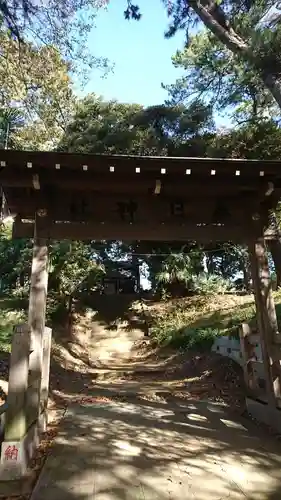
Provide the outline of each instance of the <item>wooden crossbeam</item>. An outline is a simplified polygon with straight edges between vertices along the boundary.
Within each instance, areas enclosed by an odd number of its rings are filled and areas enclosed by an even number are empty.
[[[205,196],[203,202],[194,195],[190,197],[165,196],[161,194],[142,195],[131,197],[124,194],[94,194],[89,192],[81,194],[61,191],[35,190],[30,193],[17,189],[9,199],[9,205],[12,212],[20,215],[21,218],[32,218],[35,212],[44,209],[52,220],[69,221],[77,222],[81,221],[96,222],[113,222],[117,223],[124,219],[130,222],[147,223],[189,223],[193,224],[202,223],[213,223],[217,222],[241,225],[246,221],[250,222],[256,215],[261,213],[259,201],[255,195],[227,196],[220,197],[210,196]]]
[[[163,224],[156,225],[140,224],[104,224],[64,222],[55,222],[44,225],[46,226],[40,230],[40,237],[61,240],[65,239],[80,240],[112,240],[117,239],[129,241],[133,240],[168,241],[188,241],[192,240],[206,243],[212,241],[233,241],[242,243],[250,240],[253,236],[254,231],[246,226],[233,226],[227,227],[216,225],[202,225],[202,226],[187,224],[188,225]],[[13,229],[13,238],[31,238],[33,234],[33,223],[26,223],[16,220]]]
[[[32,170],[37,168],[55,171],[58,164],[61,171],[82,168],[87,165],[89,171],[93,171],[103,173],[113,167],[115,172],[122,171],[127,173],[139,168],[138,173],[142,175],[143,171],[154,171],[160,173],[161,169],[165,169],[165,173],[180,174],[185,174],[187,170],[192,176],[194,172],[215,173],[214,177],[222,173],[226,173],[236,176],[250,175],[254,177],[258,176],[263,177],[270,173],[280,178],[280,161],[213,158],[164,157],[146,156],[113,155],[95,154],[68,153],[52,152],[38,152],[7,150],[0,150],[0,161],[4,163],[9,168],[17,167],[23,165]]]
[[[55,169],[51,172],[45,169],[36,168],[26,169],[16,167],[9,169],[7,168],[0,173],[0,182],[3,187],[33,187],[33,179],[34,175],[39,175],[41,185],[45,186],[53,185],[65,190],[69,189],[90,191],[99,190],[107,192],[122,191],[130,189],[132,192],[149,189],[154,189],[156,180],[160,180],[162,188],[168,191],[178,189],[184,192],[188,191],[192,193],[194,189],[198,188],[197,194],[202,191],[211,194],[215,192],[219,192],[223,193],[228,192],[239,193],[239,191],[259,191],[263,196],[268,190],[269,181],[273,184],[270,176],[264,177],[253,177],[248,175],[238,176],[225,172],[220,175],[212,176],[211,171],[203,173],[199,171],[192,176],[186,175],[176,175],[173,173],[162,175],[158,172],[153,170],[146,171],[143,175],[138,175],[133,171],[130,173],[124,173],[116,171],[110,173],[110,170],[101,172],[80,169],[78,170],[66,170],[53,168]],[[274,179],[274,189],[281,190],[281,179]],[[202,176],[204,180],[207,184],[202,183]]]

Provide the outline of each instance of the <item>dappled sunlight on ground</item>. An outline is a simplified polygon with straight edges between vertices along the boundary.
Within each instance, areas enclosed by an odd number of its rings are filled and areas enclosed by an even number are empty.
[[[84,500],[88,499],[97,500],[158,500],[190,498],[196,500],[277,500],[281,498],[281,446],[248,422],[237,420],[225,413],[225,408],[218,404],[194,401],[184,405],[165,405],[154,402],[140,401],[136,403],[112,403],[92,405],[75,405],[70,407],[61,425],[61,429],[31,500]]]
[[[241,367],[215,353],[185,352],[158,346],[145,337],[143,330],[137,328],[134,310],[131,323],[124,304],[121,315],[120,305],[108,314],[106,300],[99,310],[89,310],[77,314],[71,330],[60,328],[55,329],[52,355],[50,389],[50,407],[56,410],[63,405],[62,413],[68,407],[51,455],[47,461],[39,484],[31,500],[156,500],[181,499],[204,500],[281,500],[281,463],[279,441],[252,424],[250,420],[240,421],[241,417],[233,417],[233,410],[240,416],[244,410],[245,392]],[[252,297],[222,299],[215,303],[220,310],[215,313],[213,299],[208,306],[205,298],[183,300],[180,307],[184,316],[189,322],[217,320],[224,324],[232,314],[232,303],[251,308]],[[203,309],[195,311],[201,299]],[[172,300],[164,308],[173,308]],[[156,312],[159,305],[150,303]],[[191,310],[185,310],[188,302]],[[227,413],[231,407],[231,416]]]

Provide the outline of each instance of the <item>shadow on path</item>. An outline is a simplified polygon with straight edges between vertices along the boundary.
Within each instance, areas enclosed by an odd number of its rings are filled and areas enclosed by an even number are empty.
[[[242,421],[228,415],[224,407],[215,403],[191,401],[186,404],[166,404],[143,401],[132,403],[110,403],[102,405],[73,405],[67,411],[51,453],[46,462],[31,500],[137,500],[181,500],[185,498],[197,500],[281,500],[281,445],[248,421]]]

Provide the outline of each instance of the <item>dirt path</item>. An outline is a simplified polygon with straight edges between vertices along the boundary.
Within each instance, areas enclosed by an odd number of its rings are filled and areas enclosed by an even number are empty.
[[[151,405],[167,408],[171,405],[178,407],[197,404],[204,400],[218,404],[227,411],[235,412],[241,415],[244,411],[244,398],[243,375],[240,367],[227,358],[223,358],[215,353],[180,353],[166,348],[161,350],[143,336],[141,329],[134,327],[130,328],[127,321],[117,322],[109,325],[95,319],[89,314],[78,320],[70,338],[64,331],[55,333],[51,365],[49,409],[51,420],[48,430],[32,462],[30,473],[34,484],[50,451],[50,447],[58,432],[62,433],[62,420],[68,408],[88,405],[113,404],[133,405],[141,410],[145,404],[149,409]],[[72,498],[66,487],[65,499]],[[41,492],[31,499],[43,498]],[[18,499],[29,500],[29,494]],[[111,453],[111,448],[105,448],[105,453]],[[164,477],[163,482],[170,480]],[[167,471],[167,478],[171,473]],[[59,439],[63,438],[61,433]]]
[[[181,500],[185,498],[196,500],[279,500],[281,493],[281,453],[275,441],[241,420],[228,414],[224,406],[214,403],[191,400],[184,404],[149,402],[111,402],[70,405],[61,424],[58,434],[30,500],[136,500]]]
[[[143,335],[141,339],[135,340],[135,329],[132,335],[126,330],[127,339],[129,338],[130,350],[116,349],[117,355],[112,357],[108,360],[106,353],[107,345],[112,350],[107,333],[107,341],[103,343],[103,359],[100,358],[94,362],[89,360],[89,347],[86,348],[88,361],[82,364],[81,358],[86,357],[81,354],[78,361],[66,359],[64,351],[60,351],[54,354],[51,373],[51,405],[67,405],[82,398],[90,398],[102,394],[116,398],[132,397],[138,397],[159,400],[175,398],[185,400],[192,398],[200,399],[205,398],[227,404],[235,411],[241,413],[245,410],[244,403],[245,394],[242,370],[236,363],[215,353],[186,353],[180,354],[176,351],[166,348],[161,349],[152,345],[149,340],[144,340]],[[114,334],[114,339],[118,344],[118,337],[122,339],[123,331],[119,328]],[[106,335],[103,331],[102,337]]]

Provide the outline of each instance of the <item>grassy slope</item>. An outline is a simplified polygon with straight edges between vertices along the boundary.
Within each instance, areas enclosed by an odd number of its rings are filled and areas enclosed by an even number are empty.
[[[13,331],[13,327],[17,324],[22,322],[26,319],[26,315],[19,301],[14,299],[1,299],[0,302],[0,352],[9,352],[11,345],[11,336]]]
[[[255,308],[253,296],[217,295],[218,296],[198,296],[190,298],[175,300],[149,307],[152,323],[151,331],[157,342],[185,348],[199,346],[203,344],[211,344],[215,336],[222,335],[238,336],[238,328],[242,322],[254,321],[255,315]],[[277,315],[279,320],[281,320],[281,291],[274,293]]]
[[[241,296],[221,295],[205,297],[201,296],[155,303],[150,301],[146,307],[153,323],[150,330],[157,342],[179,348],[193,347],[196,351],[186,352],[165,347],[160,349],[151,342],[135,351],[136,361],[145,364],[147,362],[161,365],[160,373],[148,373],[150,383],[169,384],[171,393],[182,400],[191,397],[206,397],[222,400],[235,407],[244,408],[243,374],[236,365],[214,353],[199,354],[199,347],[206,347],[213,342],[215,336],[237,332],[239,325],[244,321],[251,321],[256,313],[252,296]],[[67,332],[62,328],[54,327],[54,337],[50,388],[52,402],[57,406],[84,394],[90,395],[97,385],[96,374],[93,378],[91,366],[87,366],[87,355],[90,351],[91,345],[86,345],[83,340],[83,358],[80,350],[76,354],[69,350],[69,341],[64,345],[63,339]],[[13,300],[1,300],[0,305],[0,386],[7,393],[8,361],[8,353],[13,325],[24,320],[26,316],[21,305]],[[84,338],[87,314],[77,315],[77,328],[83,332]],[[277,314],[281,320],[281,291],[275,294]],[[140,304],[136,301],[131,308],[136,312],[135,316],[141,316]],[[79,336],[72,339],[72,347],[79,348]],[[118,377],[126,382],[126,376],[117,372]],[[138,381],[139,376],[128,374]],[[140,349],[144,349],[143,356]],[[141,379],[141,384],[146,381]]]
[[[211,342],[215,336],[229,334],[236,336],[239,325],[244,321],[252,321],[255,316],[255,308],[253,296],[217,295],[210,296],[196,296],[188,298],[169,300],[157,303],[151,302],[147,304],[148,315],[151,319],[151,326],[150,331],[158,343],[170,344],[176,347],[193,347],[195,340],[198,344]],[[0,352],[10,351],[10,342],[13,326],[27,318],[20,301],[12,299],[0,299]],[[274,293],[277,315],[281,323],[281,291]],[[139,304],[135,303],[132,308],[139,314]]]

